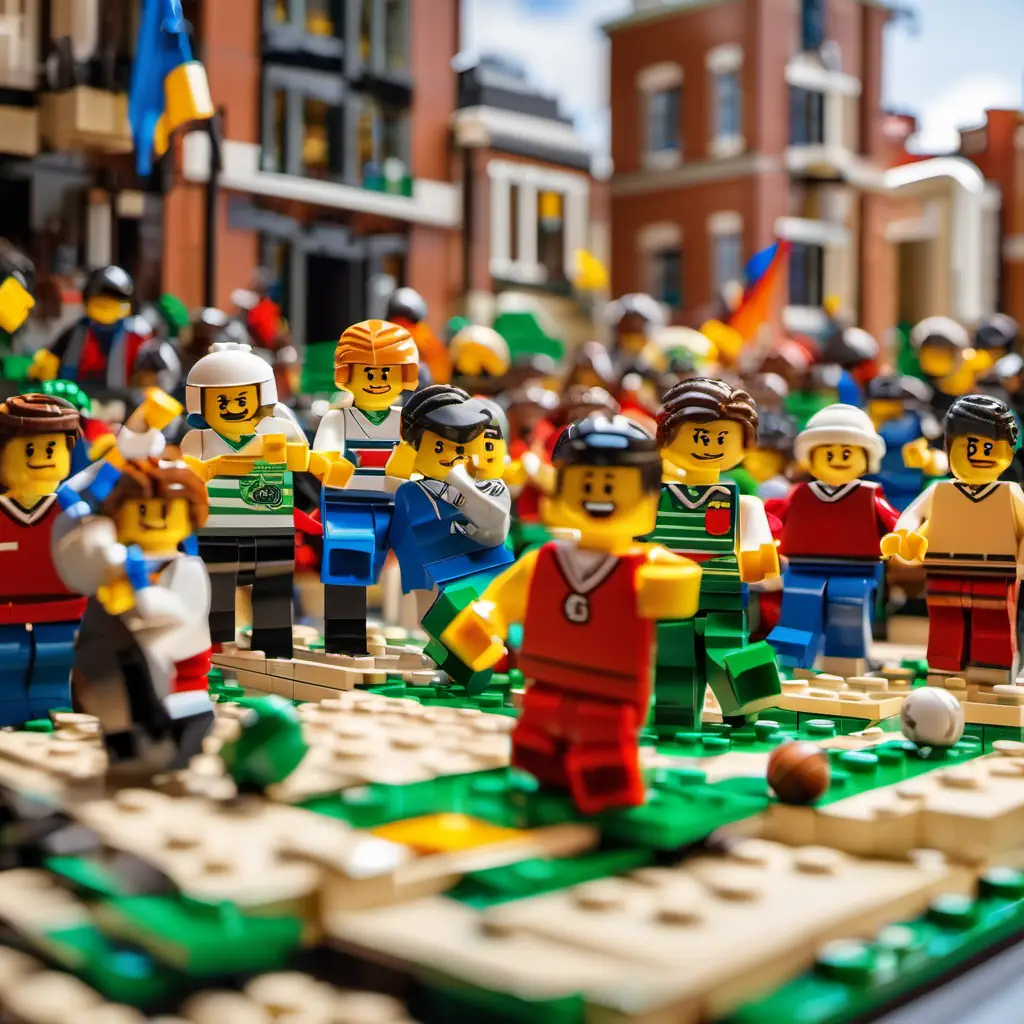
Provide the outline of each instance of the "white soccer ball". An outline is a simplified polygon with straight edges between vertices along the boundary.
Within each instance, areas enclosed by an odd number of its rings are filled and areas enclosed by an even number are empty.
[[[934,687],[924,687],[913,690],[905,699],[900,714],[902,731],[905,737],[921,746],[950,747],[960,740],[964,732],[965,724],[964,710],[958,699],[949,691]]]

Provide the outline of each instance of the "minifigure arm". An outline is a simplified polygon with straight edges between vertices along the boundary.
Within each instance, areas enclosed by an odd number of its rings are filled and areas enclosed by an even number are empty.
[[[742,580],[749,583],[758,582],[778,576],[780,571],[778,554],[764,506],[758,498],[750,495],[741,495],[739,499],[739,536],[737,552]]]
[[[443,645],[475,671],[481,671],[492,666],[502,657],[510,623],[521,622],[525,619],[530,586],[540,550],[534,550],[526,553],[507,570],[491,582],[479,600],[469,605],[453,619],[440,638]]]
[[[895,524],[894,530],[881,538],[880,549],[883,558],[894,556],[908,562],[915,562],[923,559],[927,549],[927,523],[930,515],[934,486],[923,491],[900,515]]]
[[[671,552],[659,545],[646,545],[646,561],[638,570],[636,578],[637,600],[637,613],[642,618],[654,620],[675,620],[692,618],[698,609],[702,571],[700,564]]]
[[[892,533],[896,527],[900,514],[887,500],[882,486],[877,486],[874,491],[873,499],[875,512],[882,527],[884,533]]]
[[[345,451],[346,443],[345,416],[340,409],[329,409],[322,418],[317,430],[312,448],[317,452],[332,456],[339,456]]]
[[[465,532],[484,547],[494,547],[504,543],[508,535],[511,518],[511,498],[507,486],[500,480],[475,481],[469,474],[464,466],[460,464],[452,468],[445,478],[445,483],[457,490],[465,500],[459,508],[471,522]]]
[[[204,608],[208,607],[210,587],[209,578],[203,562],[198,558],[190,556],[181,556],[162,571],[156,584],[137,591],[135,597],[135,612],[143,621],[143,625],[148,628],[185,625],[199,621],[205,617]]]
[[[1009,486],[1019,547],[1017,559],[1019,570],[1024,566],[1024,493],[1019,484],[1011,482]]]
[[[894,527],[894,532],[920,532],[925,526],[930,515],[932,496],[932,487],[923,490],[914,500],[899,516]]]
[[[79,517],[63,512],[54,524],[51,546],[54,566],[61,579],[70,590],[83,595],[95,595],[99,589],[114,579],[124,577],[127,549],[117,541],[115,523],[106,517],[90,515]]]

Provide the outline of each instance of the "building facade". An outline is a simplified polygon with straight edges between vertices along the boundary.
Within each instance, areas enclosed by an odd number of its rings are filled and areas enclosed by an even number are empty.
[[[822,301],[834,296],[843,314],[879,336],[896,323],[942,312],[970,321],[988,311],[994,302],[994,265],[987,255],[998,199],[966,161],[892,167],[894,147],[881,102],[883,43],[889,9],[874,0],[634,0],[633,14],[605,27],[611,41],[612,185],[612,289],[649,291],[670,307],[680,322],[697,323],[713,311],[723,285],[740,278],[746,259],[779,237],[792,246],[778,314],[781,326],[792,332],[813,332],[823,325]],[[971,268],[956,253],[970,251]]]
[[[976,164],[987,180],[999,188],[1002,198],[999,229],[1000,241],[999,308],[1024,324],[1024,113],[1016,110],[996,109],[987,111],[984,125],[961,132],[960,155]]]

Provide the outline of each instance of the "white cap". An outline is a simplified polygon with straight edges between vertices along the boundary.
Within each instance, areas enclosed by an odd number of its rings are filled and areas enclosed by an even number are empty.
[[[273,369],[268,362],[253,352],[251,346],[232,342],[220,342],[213,345],[209,354],[198,360],[189,372],[186,382],[186,407],[189,414],[202,414],[202,389],[209,387],[237,387],[251,385],[259,385],[259,406],[276,405],[278,398]]]
[[[918,349],[926,343],[933,344],[944,342],[958,349],[968,349],[971,345],[971,339],[965,328],[955,320],[944,316],[933,316],[925,319],[916,324],[910,333],[910,341],[913,348]]]
[[[794,453],[798,461],[806,463],[813,448],[823,445],[837,444],[863,448],[867,451],[869,473],[877,473],[886,450],[885,442],[875,429],[868,415],[857,407],[837,403],[823,409],[810,418],[804,430],[797,435],[794,444]]]

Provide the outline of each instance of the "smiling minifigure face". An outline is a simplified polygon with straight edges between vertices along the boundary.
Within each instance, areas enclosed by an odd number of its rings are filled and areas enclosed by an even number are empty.
[[[191,508],[189,501],[184,498],[149,498],[126,500],[116,514],[117,535],[119,542],[125,545],[137,545],[146,553],[163,553],[173,551],[192,533]]]
[[[560,472],[556,494],[540,503],[543,522],[550,528],[579,531],[582,544],[594,543],[602,545],[612,540],[624,541],[650,533],[656,523],[658,492],[644,492],[641,472],[638,468],[618,466],[570,466]]]
[[[806,467],[814,478],[830,486],[838,486],[858,479],[868,473],[868,454],[864,448],[852,445],[829,444],[816,446],[812,450]]]
[[[399,398],[407,385],[400,365],[381,365],[351,364],[349,378],[341,386],[352,394],[355,407],[364,410],[374,412],[390,408]]]
[[[948,452],[951,473],[959,480],[974,487],[994,482],[1012,462],[1014,454],[1012,446],[1005,440],[996,440],[976,435],[967,435],[953,439]]]
[[[203,417],[212,429],[227,437],[238,438],[253,433],[258,422],[260,410],[258,385],[244,385],[232,387],[214,387],[203,389]]]
[[[88,299],[85,306],[86,315],[88,319],[102,325],[108,326],[116,324],[128,317],[131,312],[131,304],[114,296],[100,295]]]
[[[9,491],[33,494],[52,494],[61,482],[69,475],[71,466],[71,454],[67,437],[59,432],[13,438],[4,445],[0,459],[0,485]]]
[[[675,438],[662,452],[662,456],[684,471],[695,471],[703,473],[710,471],[722,472],[733,468],[742,462],[745,456],[743,428],[740,423],[729,420],[715,420],[708,422],[685,422],[681,425]]]
[[[506,443],[497,431],[488,430],[473,442],[474,470],[474,477],[480,480],[501,479],[508,463],[508,448]]]
[[[458,464],[469,464],[478,443],[478,438],[468,442],[450,441],[427,429],[423,434],[418,447],[414,467],[414,471],[429,479],[443,480],[451,469]]]

